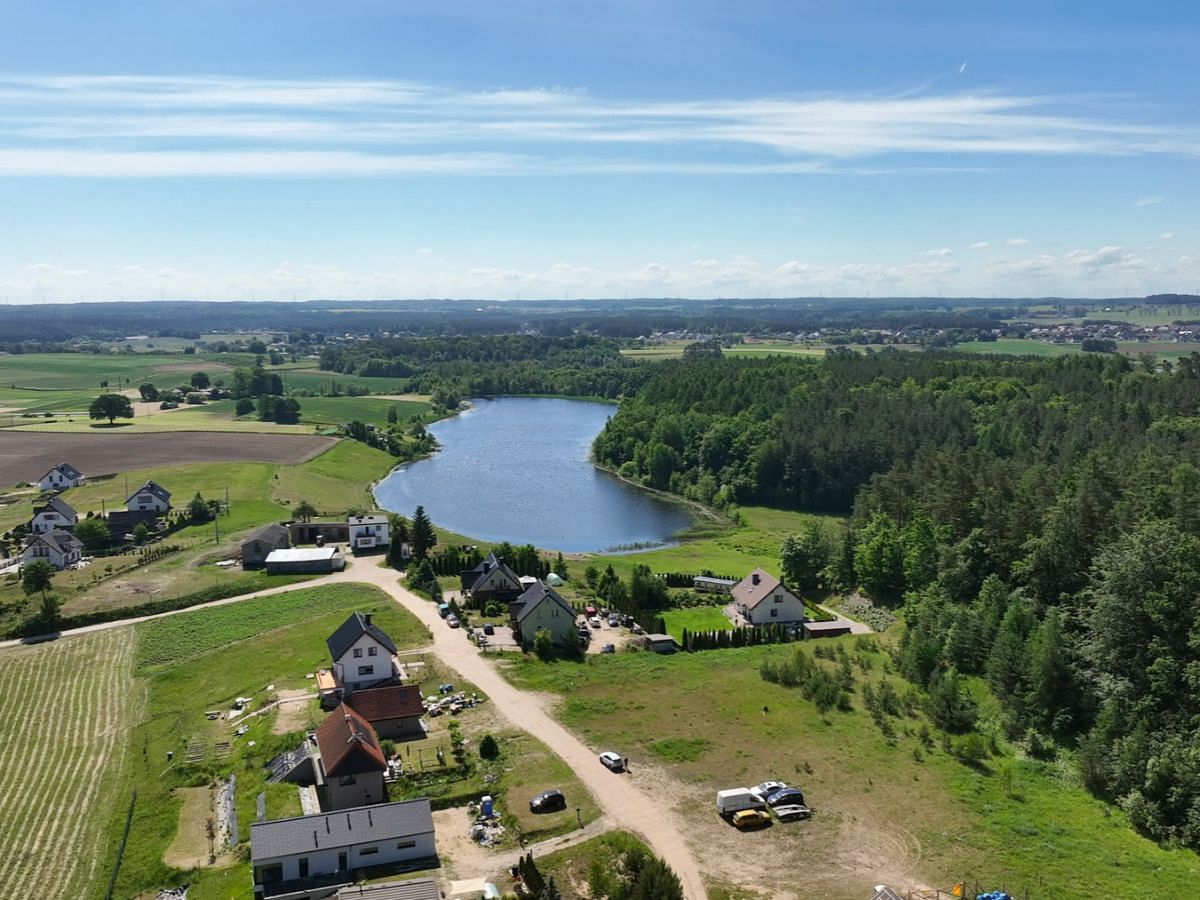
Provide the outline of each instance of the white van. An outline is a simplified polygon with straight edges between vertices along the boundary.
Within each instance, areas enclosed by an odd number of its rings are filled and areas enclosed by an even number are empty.
[[[766,806],[764,802],[753,794],[748,788],[735,788],[718,791],[716,795],[716,808],[719,815],[726,817],[730,816],[737,812],[750,809],[766,810]]]

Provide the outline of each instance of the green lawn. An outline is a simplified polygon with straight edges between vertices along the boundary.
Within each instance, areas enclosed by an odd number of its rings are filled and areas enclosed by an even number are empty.
[[[958,352],[981,354],[1000,354],[1050,356],[1066,355],[1080,352],[1080,346],[1076,344],[1052,344],[1030,339],[1003,338],[990,342],[968,342],[955,345],[954,350]]]
[[[890,872],[937,886],[975,878],[1039,900],[1068,896],[1140,897],[1186,895],[1200,872],[1200,859],[1192,852],[1162,848],[1134,834],[1119,810],[1091,797],[1080,786],[1069,759],[1045,764],[1004,749],[978,769],[966,767],[941,750],[936,737],[928,749],[916,737],[924,716],[889,719],[896,736],[888,740],[862,707],[862,683],[888,679],[902,696],[909,688],[888,670],[888,657],[849,637],[823,643],[831,647],[843,644],[870,669],[855,668],[856,686],[851,711],[822,715],[796,690],[764,681],[758,671],[763,659],[783,660],[797,645],[662,656],[634,652],[570,663],[512,659],[504,674],[523,688],[560,694],[559,718],[595,746],[611,746],[630,756],[633,772],[645,761],[662,766],[678,780],[677,810],[691,823],[693,839],[715,848],[703,868],[715,881],[743,885],[734,856],[743,853],[754,856],[754,883],[783,890],[793,885],[795,855],[802,852],[812,895],[845,900],[866,896],[879,873]],[[715,789],[752,784],[772,777],[800,785],[816,815],[800,826],[776,826],[744,840],[712,815],[711,798]]]
[[[704,631],[727,630],[733,627],[719,607],[698,607],[696,608],[668,610],[662,613],[668,633],[678,641],[682,640],[682,630],[695,631]]]
[[[389,410],[396,409],[398,422],[403,425],[414,415],[424,416],[430,413],[431,407],[429,403],[387,399],[376,397],[304,397],[299,399],[301,406],[301,421],[308,424],[334,425],[356,420],[379,426],[386,426]]]

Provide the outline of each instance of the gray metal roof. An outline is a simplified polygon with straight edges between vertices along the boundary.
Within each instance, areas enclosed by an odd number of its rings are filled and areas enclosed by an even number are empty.
[[[562,608],[573,621],[577,614],[558,593],[541,581],[537,581],[523,592],[515,602],[523,604],[517,615],[518,624],[522,622],[546,599]]]
[[[165,502],[169,502],[171,495],[169,491],[152,480],[149,480],[140,487],[127,499],[127,503],[135,497],[144,492],[148,492]]]
[[[436,880],[432,878],[421,878],[400,882],[391,882],[373,885],[352,885],[341,888],[335,896],[337,900],[441,900]]]
[[[338,661],[364,633],[368,634],[391,653],[396,653],[396,647],[388,635],[368,620],[370,616],[364,617],[356,611],[327,639],[327,647],[334,662]],[[272,556],[281,551],[273,551]]]
[[[61,462],[47,471],[43,478],[49,475],[53,472],[57,470],[66,477],[72,480],[77,480],[83,477],[81,472],[73,466],[65,462]]]
[[[34,506],[33,511],[35,516],[44,511],[51,510],[65,517],[72,518],[77,518],[76,511],[67,503],[57,496],[50,498],[43,503]]]
[[[243,541],[243,543],[248,543],[252,541],[259,540],[271,543],[276,543],[280,538],[287,537],[289,533],[286,527],[278,523],[269,523],[249,533]]]
[[[250,824],[251,859],[256,863],[261,860],[302,854],[319,850],[341,848],[432,833],[434,829],[429,799],[421,799],[369,806],[340,811]]]

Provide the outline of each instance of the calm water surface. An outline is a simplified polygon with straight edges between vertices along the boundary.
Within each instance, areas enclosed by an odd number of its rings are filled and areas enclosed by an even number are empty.
[[[393,471],[374,488],[380,507],[409,516],[421,504],[437,525],[481,540],[526,543],[567,552],[601,551],[632,544],[663,542],[690,524],[690,517],[681,507],[660,501],[594,468],[589,461],[590,444],[616,409],[613,405],[569,400],[534,398],[504,398],[474,401],[473,409],[429,427],[443,448],[432,457]]]

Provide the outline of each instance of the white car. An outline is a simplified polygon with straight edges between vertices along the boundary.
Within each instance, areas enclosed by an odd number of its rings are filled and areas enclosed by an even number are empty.
[[[805,805],[788,805],[784,806],[778,806],[774,808],[775,815],[782,821],[789,821],[810,818],[812,814],[811,810]]]
[[[751,794],[764,803],[772,793],[788,787],[785,783],[777,781],[767,781],[749,789]]]
[[[588,619],[590,626],[594,629],[600,629],[602,626],[601,621],[598,616],[594,616]]]
[[[620,755],[613,751],[604,751],[599,754],[599,760],[604,766],[614,772],[620,772],[624,770],[624,760]]]

